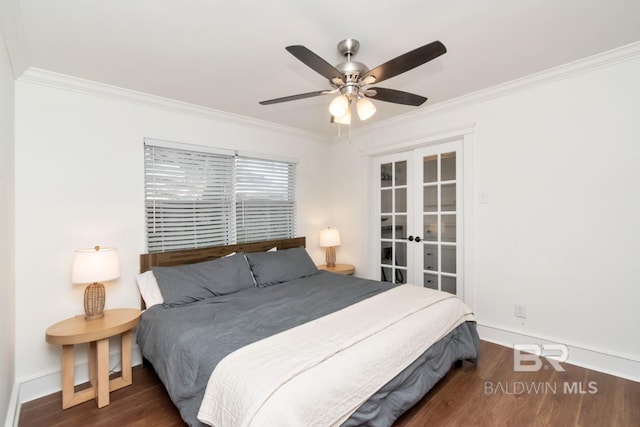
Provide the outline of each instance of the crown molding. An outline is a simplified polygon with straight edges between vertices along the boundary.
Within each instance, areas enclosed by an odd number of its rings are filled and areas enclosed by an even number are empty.
[[[17,80],[21,82],[36,84],[93,96],[155,108],[171,112],[185,114],[219,122],[253,128],[263,131],[283,133],[323,142],[329,142],[325,136],[311,132],[266,121],[251,118],[180,101],[97,82],[37,68],[29,67]]]
[[[456,98],[378,122],[372,123],[368,126],[357,130],[353,132],[353,138],[362,137],[386,127],[393,126],[409,120],[420,118],[422,120],[429,116],[448,112],[477,104],[561,80],[640,57],[640,40],[627,45],[552,68]]]

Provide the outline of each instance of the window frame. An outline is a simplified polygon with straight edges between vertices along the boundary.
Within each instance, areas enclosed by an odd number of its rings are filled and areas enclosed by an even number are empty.
[[[144,186],[146,242],[148,253],[174,250],[199,248],[274,239],[295,237],[297,213],[296,186],[296,159],[194,145],[144,138]],[[254,226],[248,234],[245,226],[238,233],[239,215],[246,221],[248,213],[242,209],[250,207],[251,222]],[[245,164],[254,164],[248,176],[241,176],[240,184],[236,181]],[[261,205],[272,215],[265,217],[264,223],[260,222]],[[248,204],[245,196],[251,192],[252,186],[264,191],[252,194]],[[211,235],[199,240],[199,230],[207,230]],[[158,153],[164,154],[162,168],[156,162]],[[208,167],[221,167],[222,176],[216,176],[216,172]],[[168,219],[172,214],[175,227],[167,226]],[[159,199],[164,206],[167,212],[158,211]],[[189,159],[186,164],[180,165],[181,156]],[[270,190],[274,190],[271,199],[265,196]],[[210,215],[218,216],[213,221],[207,215],[208,208]],[[158,175],[164,180],[161,186],[157,182]],[[197,181],[196,189],[188,185]],[[176,205],[175,210],[171,211],[172,205]],[[166,222],[161,224],[158,218]]]

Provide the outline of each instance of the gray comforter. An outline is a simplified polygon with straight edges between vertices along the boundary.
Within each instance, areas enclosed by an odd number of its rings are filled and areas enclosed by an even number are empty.
[[[249,288],[233,294],[215,297],[179,307],[165,308],[160,305],[153,306],[143,313],[137,335],[143,357],[151,362],[184,420],[191,426],[202,426],[196,417],[210,374],[221,359],[238,348],[338,310],[389,289],[395,285],[320,271],[315,275],[264,288]],[[353,415],[346,425],[389,425],[405,410],[410,407],[447,372],[454,360],[477,358],[478,339],[474,324],[463,324],[426,352]],[[390,392],[394,392],[394,400],[402,401],[401,405],[392,402],[388,408],[382,403]],[[407,378],[423,376],[418,386]]]

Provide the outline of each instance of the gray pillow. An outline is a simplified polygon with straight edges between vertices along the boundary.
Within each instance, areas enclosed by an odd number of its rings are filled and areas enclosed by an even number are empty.
[[[254,287],[251,271],[245,259],[244,254],[241,253],[213,260],[192,264],[168,267],[152,267],[153,272],[164,299],[165,308],[187,304],[207,298],[233,293],[249,287]]]
[[[247,253],[245,254],[255,278],[257,287],[264,287],[316,274],[318,271],[316,266],[304,248],[300,247],[272,252],[265,252]]]

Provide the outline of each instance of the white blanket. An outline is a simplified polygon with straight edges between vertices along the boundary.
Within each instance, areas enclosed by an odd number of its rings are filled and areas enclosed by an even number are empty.
[[[402,371],[430,347],[464,321],[474,320],[469,308],[453,295],[412,285],[402,285],[339,311],[246,346],[230,354],[219,363],[211,375],[198,415],[201,422],[217,427],[274,426],[332,426],[341,424],[376,391]]]

